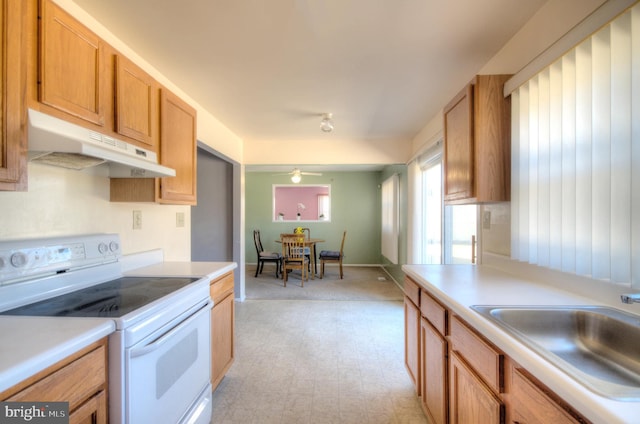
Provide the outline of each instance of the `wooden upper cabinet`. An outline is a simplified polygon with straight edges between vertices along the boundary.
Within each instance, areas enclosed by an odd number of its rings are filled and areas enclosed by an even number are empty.
[[[158,141],[158,98],[159,84],[148,74],[124,56],[115,55],[115,129],[118,134],[135,140],[143,144],[152,151],[157,151]]]
[[[503,84],[511,75],[479,75],[445,106],[444,113],[444,148],[445,202],[450,204],[481,203],[508,201],[510,196],[510,98],[503,95]]]
[[[162,88],[160,96],[160,163],[176,170],[176,177],[160,178],[159,203],[186,204],[196,205],[196,179],[197,171],[196,164],[197,144],[196,110],[170,91]]]
[[[159,162],[163,165],[176,170],[176,176],[151,179],[129,178],[110,178],[110,200],[116,202],[152,202],[168,204],[196,205],[196,193],[196,110],[171,92],[163,88],[160,91],[160,123]]]
[[[0,0],[0,19],[3,29],[0,33],[0,57],[5,65],[0,67],[0,113],[0,190],[11,191],[25,191],[27,187],[27,146],[26,133],[24,126],[26,115],[24,100],[26,96],[26,81],[25,77],[26,69],[25,53],[26,43],[24,28],[25,24],[25,8],[22,0]]]
[[[39,13],[40,17],[38,83],[38,101],[54,109],[99,126],[105,126],[105,103],[107,99],[106,69],[107,63],[103,41],[96,35],[52,2],[48,0],[41,0]]]

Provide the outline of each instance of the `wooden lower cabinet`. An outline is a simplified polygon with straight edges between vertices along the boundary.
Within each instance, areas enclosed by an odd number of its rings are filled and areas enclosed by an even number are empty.
[[[234,343],[235,316],[234,295],[234,282],[233,273],[230,272],[219,278],[211,282],[210,287],[211,297],[214,303],[211,313],[211,381],[213,391],[217,387],[234,361],[235,354]]]
[[[511,408],[510,412],[511,416],[510,421],[515,424],[544,424],[548,423],[561,424],[569,424],[584,423],[588,421],[578,415],[560,401],[556,401],[553,394],[537,385],[525,370],[514,365],[511,368],[511,391],[510,404]]]
[[[108,372],[107,357],[108,351],[106,338],[105,338],[68,357],[0,394],[0,401],[29,402],[69,402],[69,423],[74,424],[86,423],[99,424],[108,424],[108,419],[107,413],[108,409],[107,401],[108,385],[107,378]]]
[[[451,353],[450,358],[450,379],[449,383],[450,389],[449,393],[450,399],[450,423],[455,424],[475,423],[492,424],[500,424],[504,422],[504,405],[499,396],[494,393],[486,385],[477,375],[468,364],[455,353]]]
[[[422,407],[431,424],[444,424],[448,422],[448,348],[446,339],[431,325],[427,319],[423,317],[421,320],[421,331],[420,335],[421,349],[421,369],[422,373],[421,380],[421,394],[422,392],[421,403]]]
[[[420,396],[420,362],[419,358],[420,350],[420,312],[418,306],[406,295],[404,299],[405,323],[405,365],[410,377],[412,380],[418,396]]]
[[[107,397],[106,392],[102,391],[88,400],[81,406],[71,413],[69,419],[69,424],[106,424],[107,422],[106,414],[107,408]]]
[[[430,424],[502,423],[519,424],[573,424],[589,422],[533,376],[502,352],[467,323],[442,305],[436,296],[421,287],[419,296],[415,295],[416,282],[406,276],[405,283],[405,360],[407,371],[414,382],[424,412]],[[417,306],[411,299],[419,299]]]

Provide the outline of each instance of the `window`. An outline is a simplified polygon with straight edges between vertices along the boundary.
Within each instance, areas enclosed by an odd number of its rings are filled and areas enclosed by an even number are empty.
[[[423,202],[422,206],[424,226],[422,248],[423,257],[421,263],[428,264],[441,264],[443,256],[442,247],[442,216],[443,204],[442,161],[440,155],[436,161],[431,162],[422,172],[422,184],[424,188],[423,195]]]
[[[399,178],[396,173],[383,182],[382,187],[382,226],[381,231],[382,243],[382,255],[386,257],[391,263],[398,264],[398,212]]]
[[[443,197],[443,171],[441,142],[438,142],[409,165],[409,178],[413,183],[412,188],[414,203],[410,205],[412,226],[410,232],[412,236],[409,241],[410,249],[409,259],[412,263],[429,264],[470,264],[475,263],[475,249],[474,242],[476,237],[477,219],[477,205],[454,205],[444,206]]]

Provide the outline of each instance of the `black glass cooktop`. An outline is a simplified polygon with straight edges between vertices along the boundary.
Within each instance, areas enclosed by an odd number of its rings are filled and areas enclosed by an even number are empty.
[[[163,297],[197,280],[197,278],[147,277],[125,277],[121,278],[48,299],[0,313],[2,315],[43,316],[94,317],[105,317],[116,318],[127,314],[145,305]]]

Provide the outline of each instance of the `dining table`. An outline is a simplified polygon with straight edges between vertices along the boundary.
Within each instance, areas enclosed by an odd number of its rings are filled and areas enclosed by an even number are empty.
[[[317,256],[316,251],[316,247],[317,243],[325,242],[325,240],[320,238],[307,238],[305,237],[303,241],[305,247],[310,247],[311,256],[310,254],[311,261],[311,265],[313,269],[311,276],[312,279],[315,279],[315,275],[317,274],[317,262],[316,258]],[[282,243],[282,239],[277,239],[276,242],[278,243]]]

